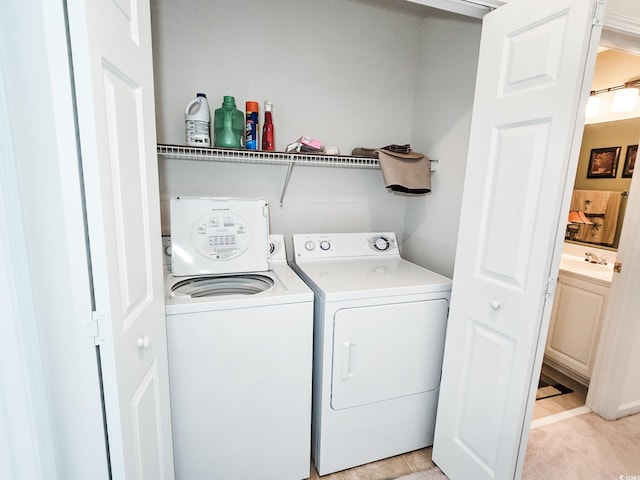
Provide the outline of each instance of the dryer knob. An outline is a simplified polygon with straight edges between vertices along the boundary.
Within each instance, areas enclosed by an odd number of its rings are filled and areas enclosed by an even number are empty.
[[[331,247],[331,243],[327,240],[323,240],[322,242],[321,240],[320,246],[321,250],[326,251],[330,249]]]
[[[313,251],[315,248],[315,243],[312,241],[310,240],[305,243],[305,247],[307,251]]]
[[[390,246],[390,241],[386,238],[381,236],[375,239],[374,244],[375,249],[379,251],[385,251],[389,249],[391,245]]]

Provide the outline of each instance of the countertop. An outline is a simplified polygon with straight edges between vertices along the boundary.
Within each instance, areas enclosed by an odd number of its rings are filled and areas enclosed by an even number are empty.
[[[609,287],[613,276],[613,267],[616,260],[617,252],[600,249],[596,247],[591,247],[582,245],[570,244],[564,243],[560,264],[560,273],[596,282]],[[585,261],[585,252],[590,252],[600,257],[606,255],[607,264],[598,264]]]

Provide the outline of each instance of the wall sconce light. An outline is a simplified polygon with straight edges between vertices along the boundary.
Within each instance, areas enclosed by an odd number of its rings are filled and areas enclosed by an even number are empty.
[[[600,100],[599,95],[610,92],[615,92],[611,106],[611,111],[616,113],[633,111],[636,106],[638,96],[640,93],[640,79],[618,85],[595,91],[591,91],[586,111],[587,118],[592,118],[597,116],[600,106]]]
[[[601,98],[597,96],[595,91],[591,91],[588,101],[586,109],[586,118],[593,118],[597,116],[599,111],[601,102]]]
[[[638,84],[638,82],[633,83],[629,82],[625,84],[623,89],[615,91],[611,109],[612,112],[628,112],[634,110],[635,108],[639,90],[636,86],[632,86]]]
[[[578,233],[581,224],[593,225],[593,222],[590,221],[583,211],[570,211],[568,215],[566,231],[565,235],[565,239],[574,240],[577,233]]]

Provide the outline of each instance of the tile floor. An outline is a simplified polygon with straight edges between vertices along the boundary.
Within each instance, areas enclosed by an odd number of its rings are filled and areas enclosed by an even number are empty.
[[[547,376],[568,387],[574,390],[572,393],[544,399],[536,401],[532,418],[532,420],[535,420],[579,407],[584,406],[586,400],[587,388],[574,380],[543,364],[543,369],[542,374]]]
[[[437,468],[431,460],[431,448],[429,447],[375,462],[327,475],[319,476],[312,464],[310,480],[386,480],[393,479],[416,472]]]

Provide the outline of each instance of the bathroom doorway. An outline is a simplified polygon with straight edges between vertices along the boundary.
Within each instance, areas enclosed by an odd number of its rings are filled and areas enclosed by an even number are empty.
[[[542,366],[541,379],[547,383],[558,383],[573,389],[571,393],[559,393],[537,401],[534,410],[532,428],[567,418],[573,415],[579,415],[590,411],[585,405],[588,393],[588,387],[556,370],[545,361]],[[640,79],[640,56],[612,49],[604,48],[599,52],[594,74],[592,90],[598,90],[625,83],[635,79]],[[613,114],[607,110],[599,112],[599,116],[588,118],[586,128],[597,123],[615,122],[627,119],[640,117],[640,102],[636,101],[636,108],[629,112]],[[629,144],[621,145],[623,152],[618,161],[618,172],[616,177],[621,178],[625,167],[626,156],[624,151],[633,144],[637,145],[640,140],[640,128]],[[625,215],[626,208],[621,208],[619,223],[628,222],[638,222],[631,216]],[[616,253],[620,227],[616,236],[616,242],[612,250],[612,258]],[[591,245],[586,243],[579,245],[587,251]],[[584,171],[579,168],[576,175],[585,175]],[[576,190],[580,184],[576,176]],[[626,207],[627,197],[622,200]],[[602,102],[603,107],[607,104]]]

